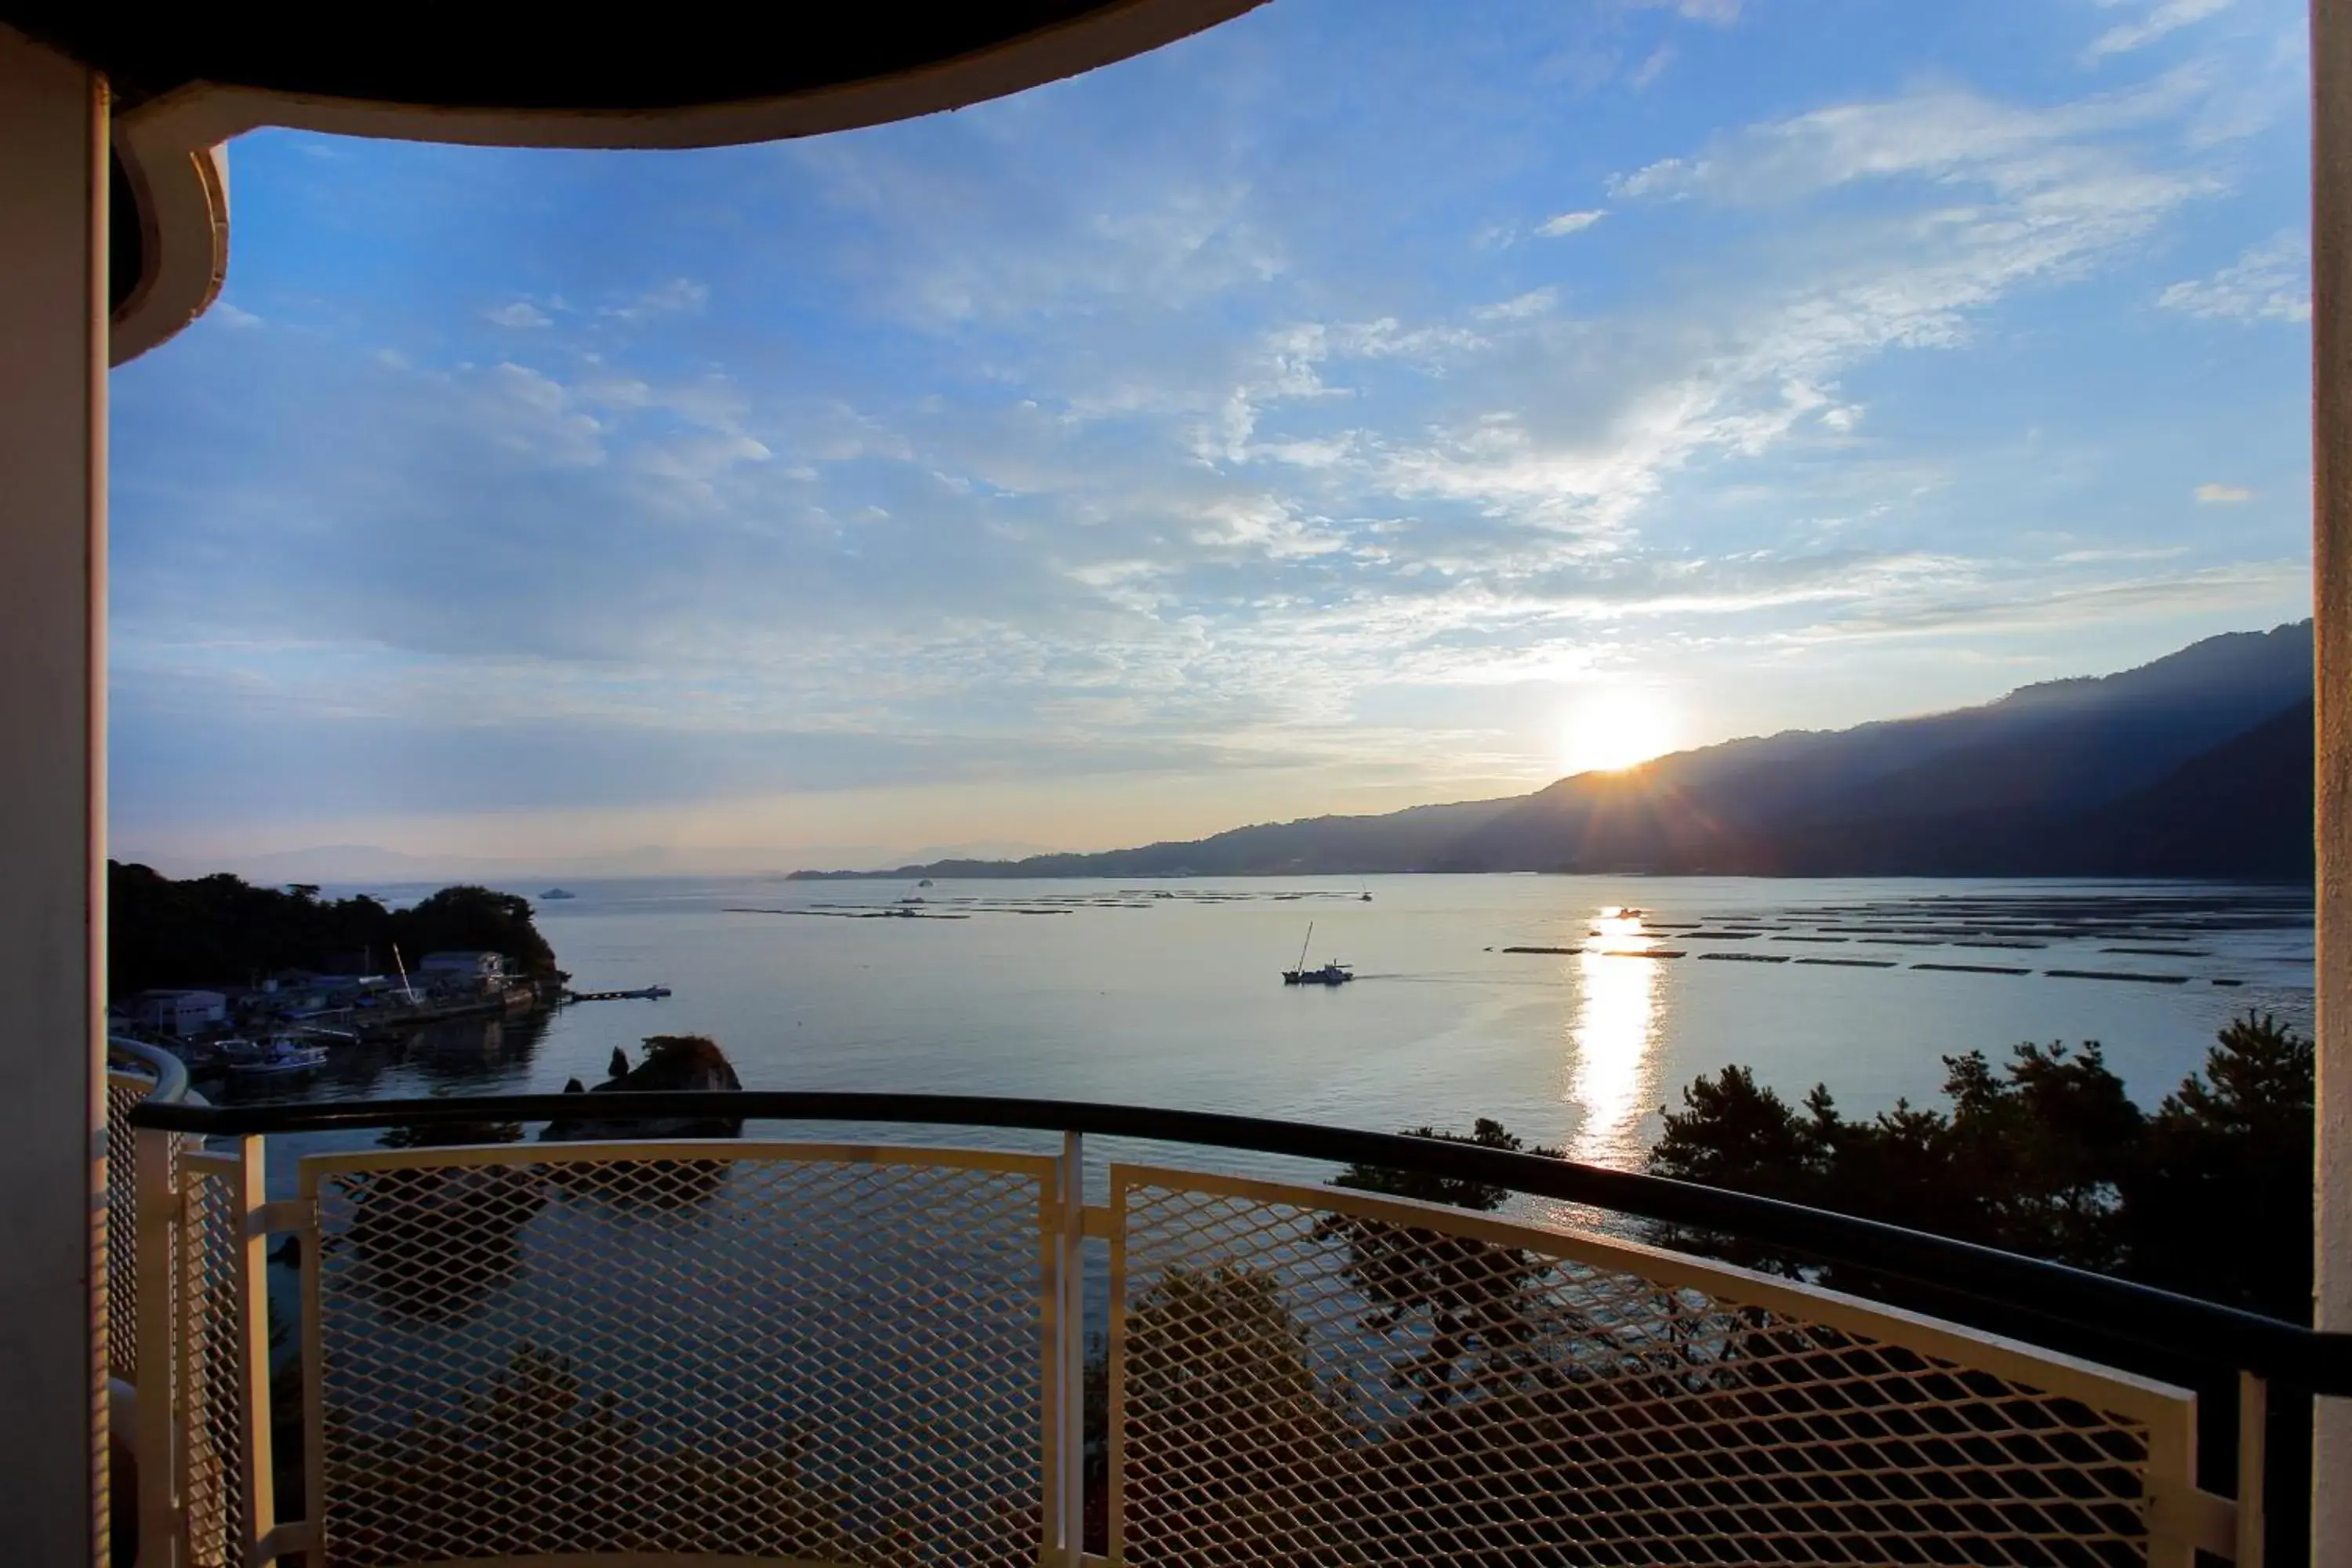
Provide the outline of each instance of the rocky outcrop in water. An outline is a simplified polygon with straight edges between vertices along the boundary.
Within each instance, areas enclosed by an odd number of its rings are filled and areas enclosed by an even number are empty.
[[[655,1036],[645,1040],[645,1060],[631,1068],[623,1051],[615,1049],[611,1078],[583,1092],[591,1096],[601,1093],[668,1091],[703,1093],[740,1092],[742,1084],[721,1047],[714,1041],[702,1036]],[[627,1119],[585,1116],[551,1122],[541,1136],[546,1141],[658,1140],[740,1136],[743,1122],[740,1117],[705,1116]],[[580,1091],[576,1079],[566,1083],[566,1093]]]

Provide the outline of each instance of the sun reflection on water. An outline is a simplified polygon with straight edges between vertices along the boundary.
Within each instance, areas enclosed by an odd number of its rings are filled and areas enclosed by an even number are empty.
[[[1624,1169],[1638,1169],[1643,1153],[1638,1135],[1643,1118],[1655,1106],[1661,966],[1656,961],[1612,955],[1647,951],[1653,943],[1638,911],[1609,908],[1595,919],[1584,952],[1574,960],[1579,971],[1580,1006],[1570,1034],[1573,1054],[1566,1096],[1583,1112],[1567,1152],[1573,1160]]]

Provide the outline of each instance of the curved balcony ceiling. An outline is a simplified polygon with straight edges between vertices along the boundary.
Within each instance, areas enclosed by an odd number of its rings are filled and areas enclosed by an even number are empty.
[[[425,111],[641,120],[653,145],[676,145],[658,122],[691,110],[825,96],[921,78],[961,77],[973,91],[908,110],[918,113],[1010,92],[1144,51],[1249,9],[1260,0],[1008,0],[941,5],[928,0],[866,0],[853,5],[756,7],[680,4],[609,22],[509,4],[434,5],[301,16],[271,8],[121,9],[84,5],[0,4],[0,18],[106,72],[123,112],[197,85]]]
[[[431,5],[295,20],[280,11],[152,11],[0,0],[0,20],[101,70],[112,89],[115,121],[110,287],[117,364],[164,342],[201,314],[217,295],[228,259],[225,142],[242,132],[270,125],[359,135],[491,145],[665,149],[733,144],[822,133],[951,110],[1083,72],[1159,47],[1253,8],[1264,0],[998,0],[942,6],[929,0],[866,0],[858,5],[745,8],[682,3],[617,26],[555,19],[538,6]]]

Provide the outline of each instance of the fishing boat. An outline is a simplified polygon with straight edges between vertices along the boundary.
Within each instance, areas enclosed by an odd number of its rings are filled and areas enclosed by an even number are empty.
[[[1296,967],[1281,972],[1285,985],[1315,984],[1335,986],[1349,982],[1356,978],[1349,965],[1330,961],[1319,968],[1308,969],[1306,965],[1314,927],[1311,921]]]
[[[289,1037],[275,1037],[265,1042],[232,1039],[221,1042],[221,1054],[231,1076],[284,1075],[315,1070],[326,1063],[329,1050],[322,1045]]]
[[[216,1039],[167,1039],[162,1043],[162,1048],[177,1058],[193,1073],[209,1073],[220,1070],[224,1065],[221,1041]]]
[[[558,887],[545,890],[539,896],[542,901],[557,901],[573,900],[577,898],[576,894],[567,889]]]

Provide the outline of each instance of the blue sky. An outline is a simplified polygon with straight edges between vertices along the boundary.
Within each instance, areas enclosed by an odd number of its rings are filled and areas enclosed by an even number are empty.
[[[359,844],[430,859],[748,869],[949,846],[1095,847],[1296,816],[1512,793],[1642,752],[1982,701],[2024,681],[2127,667],[2209,633],[2301,618],[2309,600],[2304,11],[2277,0],[1277,0],[1234,24],[1137,60],[965,112],[813,141],[682,154],[482,151],[260,132],[232,147],[233,257],[222,303],[113,382],[113,809],[117,850],[184,869]]]

